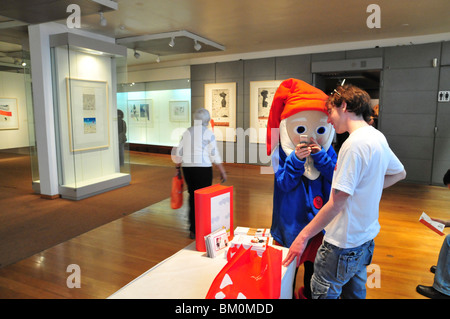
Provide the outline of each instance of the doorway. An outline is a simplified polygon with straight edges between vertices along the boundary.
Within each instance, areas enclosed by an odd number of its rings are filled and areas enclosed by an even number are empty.
[[[340,85],[345,78],[345,84],[351,84],[365,90],[370,95],[372,107],[374,108],[374,119],[372,125],[376,128],[378,128],[378,124],[380,117],[379,109],[380,97],[380,84],[381,70],[366,70],[362,71],[343,71],[335,72],[313,73],[313,85],[323,91],[328,95],[339,85]],[[337,134],[333,145],[337,154],[342,144],[348,136],[347,132],[342,134]]]

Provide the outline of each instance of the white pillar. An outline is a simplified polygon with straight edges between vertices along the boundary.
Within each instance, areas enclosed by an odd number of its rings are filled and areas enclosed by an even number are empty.
[[[29,26],[29,32],[30,52],[32,72],[33,103],[35,122],[35,129],[37,148],[41,198],[53,198],[59,196],[58,183],[58,175],[55,132],[54,119],[52,82],[50,48],[49,38],[51,31],[48,25],[43,24]]]

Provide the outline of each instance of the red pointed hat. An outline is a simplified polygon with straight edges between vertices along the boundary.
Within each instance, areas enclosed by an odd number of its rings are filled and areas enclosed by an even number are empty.
[[[270,156],[278,141],[279,130],[273,131],[276,136],[272,136],[272,129],[279,129],[280,121],[299,112],[312,110],[317,111],[321,111],[327,114],[326,102],[328,97],[323,91],[301,80],[290,78],[282,82],[275,93],[273,100],[267,125],[267,133],[266,137],[267,153]]]

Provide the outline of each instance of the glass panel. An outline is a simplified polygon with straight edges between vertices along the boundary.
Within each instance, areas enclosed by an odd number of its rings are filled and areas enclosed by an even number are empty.
[[[117,85],[114,94],[111,95],[115,99],[115,103],[117,110],[117,116],[114,117],[117,128],[117,138],[119,158],[120,172],[123,173],[130,174],[130,168],[129,145],[128,140],[129,133],[126,121],[125,120],[125,115],[122,110],[118,107],[118,96],[117,92],[119,92],[121,87],[127,83],[127,61],[126,57],[120,57],[115,59],[116,63]]]
[[[35,132],[34,109],[33,104],[32,93],[31,66],[30,55],[28,51],[22,51],[22,62],[25,86],[26,105],[27,113],[29,147],[31,167],[32,185],[33,189],[36,193],[40,193],[39,180],[40,182],[36,141]]]

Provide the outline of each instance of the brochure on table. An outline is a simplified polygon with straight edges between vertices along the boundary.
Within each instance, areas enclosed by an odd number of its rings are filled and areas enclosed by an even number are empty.
[[[219,229],[205,236],[205,244],[208,257],[214,258],[231,248],[239,248],[242,244],[245,249],[251,249],[260,253],[264,252],[267,246],[273,246],[273,239],[270,234],[270,229],[262,228],[237,227],[234,231],[234,235],[231,241],[230,241],[224,228]]]
[[[423,212],[419,219],[420,222],[438,234],[442,236],[446,234],[442,232],[444,231],[445,225],[439,222],[433,220],[424,212]]]

